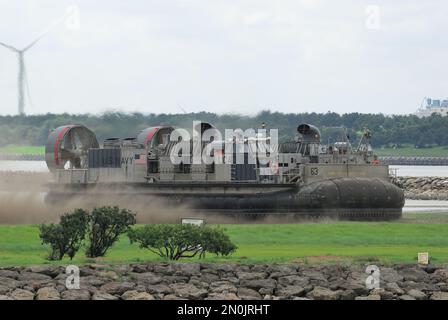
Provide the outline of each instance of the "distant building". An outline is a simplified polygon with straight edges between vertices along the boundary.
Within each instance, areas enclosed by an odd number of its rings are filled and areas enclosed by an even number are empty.
[[[418,110],[415,114],[417,116],[421,118],[424,117],[428,117],[432,115],[434,113],[439,114],[443,116],[448,116],[448,99],[441,100],[439,99],[424,98],[423,102]]]

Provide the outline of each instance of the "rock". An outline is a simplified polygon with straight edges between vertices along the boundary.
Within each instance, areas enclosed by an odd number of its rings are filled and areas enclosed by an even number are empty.
[[[20,281],[29,282],[34,281],[38,281],[43,283],[46,282],[50,282],[52,279],[52,277],[44,274],[38,273],[26,272],[22,272],[18,277],[17,279]]]
[[[19,272],[10,270],[0,270],[0,277],[5,277],[13,279],[17,279],[18,275],[19,277]]]
[[[448,269],[437,269],[432,275],[431,277],[435,278],[442,282],[447,281],[448,281]],[[0,275],[1,276],[2,276],[1,272]]]
[[[151,272],[147,272],[143,273],[138,273],[133,275],[137,280],[140,284],[141,283],[148,285],[153,285],[161,283],[163,280],[163,278]]]
[[[162,284],[157,284],[155,285],[149,285],[147,286],[147,290],[149,293],[156,294],[171,294],[175,291],[173,289],[166,285]]]
[[[306,296],[309,298],[316,300],[337,300],[339,297],[339,292],[333,291],[324,287],[316,286],[312,291],[308,292]]]
[[[132,291],[127,291],[120,297],[124,300],[155,300],[153,296],[151,294],[144,292],[139,292],[135,290],[130,290]]]
[[[5,295],[0,295],[0,301],[7,300],[14,300],[10,297]]]
[[[369,288],[368,290],[366,286],[364,281],[364,284],[359,281],[351,279],[345,280],[347,281],[342,280],[338,285],[337,289],[350,290],[355,291],[356,295],[361,296],[365,295],[369,293]]]
[[[267,275],[266,273],[262,272],[237,272],[237,277],[241,280],[239,281],[248,280],[258,280],[265,279]]]
[[[218,281],[216,282],[212,282],[210,286],[210,291],[214,293],[236,293],[237,291],[237,287],[236,289],[235,285],[227,281]]]
[[[412,297],[413,297],[418,300],[422,300],[427,299],[427,298],[426,294],[419,290],[413,289],[412,289],[408,291],[407,294],[408,295]]]
[[[59,291],[52,287],[43,287],[45,288],[41,288],[37,291],[36,298],[38,300],[60,300],[61,298]]]
[[[90,293],[88,290],[78,289],[75,289],[71,290],[67,290],[63,292],[62,291],[61,298],[64,300],[90,300]]]
[[[387,291],[383,288],[374,288],[370,293],[370,295],[378,295],[380,296],[382,300],[391,300],[394,298],[394,294],[388,291]]]
[[[191,284],[179,283],[174,283],[176,284],[171,284],[170,287],[174,290],[174,294],[179,297],[189,299],[200,299],[205,297],[208,293],[208,291],[204,289],[198,288],[195,286]]]
[[[178,297],[174,295],[170,294],[169,295],[165,295],[162,300],[187,300],[184,298]]]
[[[400,297],[399,295],[399,300],[417,300],[413,297],[408,295],[401,295]]]
[[[423,270],[419,268],[415,267],[413,268],[408,268],[400,271],[400,275],[402,275],[404,279],[405,280],[417,282],[422,282],[429,278],[429,275]]]
[[[124,292],[132,290],[135,286],[135,284],[128,282],[109,282],[111,283],[107,283],[100,287],[100,290],[113,295],[116,294],[121,296]]]
[[[10,296],[15,300],[34,300],[34,293],[27,290],[19,289],[17,289],[13,291]]]
[[[217,275],[212,273],[207,272],[203,272],[200,277],[201,281],[210,283],[211,282],[219,281],[220,279],[221,278]],[[239,283],[239,280],[238,281]]]
[[[9,293],[11,290],[12,289],[8,287],[0,284],[0,295],[3,295]]]
[[[393,283],[386,283],[386,289],[394,294],[401,295],[405,294],[404,293],[404,290],[403,290],[399,287],[397,283],[391,282]]]
[[[234,293],[210,293],[207,298],[204,299],[206,300],[242,300]]]
[[[94,293],[92,297],[92,300],[118,300],[118,297],[115,296],[104,292],[98,291]]]
[[[137,265],[132,265],[132,267],[131,271],[135,273],[144,273],[148,271],[147,265],[141,264],[135,264]]]
[[[88,276],[86,277],[80,277],[80,284],[86,285],[89,286],[93,286],[97,287],[101,286],[105,284],[105,281],[95,276]],[[64,279],[64,283],[65,285],[65,281]]]
[[[307,286],[309,283],[309,279],[305,277],[294,275],[290,275],[292,276],[287,276],[279,277],[277,281],[279,286],[291,286],[289,285],[298,286]]]
[[[299,273],[302,275],[310,279],[311,280],[315,280],[323,282],[327,282],[328,279],[327,278],[323,273],[315,270],[305,270]]]
[[[169,275],[173,275],[175,272],[173,265],[169,264],[156,264],[158,265],[154,265],[154,273],[159,274]]]
[[[117,273],[113,271],[109,270],[107,271],[102,271],[97,273],[97,277],[103,278],[106,279],[114,280],[115,281],[119,279],[119,277]]]
[[[448,292],[436,292],[431,295],[430,300],[448,300]]]
[[[174,265],[174,269],[175,269],[177,274],[191,276],[200,274],[200,265],[196,263],[179,263]]]
[[[246,280],[240,281],[241,286],[250,288],[258,290],[262,288],[269,289],[275,289],[276,287],[276,281],[273,279],[262,279],[258,280]]]
[[[299,286],[286,286],[288,287],[283,287],[275,291],[275,294],[278,296],[293,297],[297,297],[301,296],[305,294],[305,290],[303,287]]]
[[[354,299],[356,300],[381,300],[381,296],[376,294],[375,295],[363,296],[359,296]]]
[[[51,265],[34,265],[36,266],[31,266],[25,269],[25,271],[32,273],[44,274],[53,278],[59,274],[60,273],[59,267]]]
[[[342,300],[354,300],[357,295],[353,290],[349,289],[347,290],[339,290],[339,295],[340,293],[339,299]]]
[[[248,288],[240,287],[242,288],[238,288],[237,294],[239,298],[240,298],[243,300],[261,300],[262,298],[260,294],[256,291],[252,289]]]
[[[397,272],[397,271],[392,268],[381,268],[380,271],[380,278],[381,284],[388,283],[395,283],[403,281],[403,276]]]

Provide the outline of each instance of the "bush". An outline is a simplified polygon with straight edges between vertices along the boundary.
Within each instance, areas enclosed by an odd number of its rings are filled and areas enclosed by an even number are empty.
[[[117,207],[103,207],[99,208],[94,208],[91,213],[90,217],[89,236],[89,243],[86,251],[86,255],[91,258],[104,256],[107,251],[118,239],[120,235],[129,231],[130,226],[136,223],[135,214],[126,209],[120,209]]]
[[[59,224],[40,225],[40,237],[42,241],[42,244],[49,244],[51,248],[51,251],[48,257],[49,260],[60,260],[67,254],[72,259],[81,246],[87,230],[89,219],[88,214],[89,213],[81,209],[77,209],[72,213],[67,213],[61,216]]]
[[[219,255],[228,255],[238,249],[230,240],[222,229],[187,224],[185,225],[163,225],[147,225],[141,228],[129,230],[128,235],[131,243],[137,242],[141,248],[145,248],[161,257],[171,260],[178,260],[181,258],[191,258],[196,256],[203,257],[207,251]]]

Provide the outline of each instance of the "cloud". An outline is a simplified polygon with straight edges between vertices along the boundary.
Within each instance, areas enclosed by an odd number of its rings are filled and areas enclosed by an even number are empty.
[[[266,108],[288,112],[314,111],[407,113],[416,110],[423,96],[446,97],[446,81],[442,71],[446,66],[447,44],[445,38],[448,22],[443,15],[448,6],[444,1],[392,1],[379,0],[373,3],[381,8],[380,30],[366,29],[366,7],[373,4],[369,1],[285,0],[278,2],[265,0],[249,1],[225,0],[207,1],[193,0],[165,1],[159,0],[126,2],[115,0],[94,2],[83,0],[74,3],[79,8],[80,30],[70,30],[62,25],[51,32],[26,57],[32,103],[26,106],[29,113],[60,112],[97,112],[112,108],[145,112],[179,112],[179,104],[189,111],[235,112],[252,114]],[[72,2],[63,0],[33,0],[18,2],[0,0],[0,40],[24,46],[51,22],[63,15]],[[9,52],[0,49],[0,114],[16,113],[16,58]]]

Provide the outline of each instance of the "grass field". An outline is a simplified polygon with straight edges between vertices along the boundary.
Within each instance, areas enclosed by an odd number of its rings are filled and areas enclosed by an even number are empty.
[[[380,156],[417,156],[440,157],[448,157],[448,146],[440,146],[427,148],[423,148],[417,149],[412,146],[402,146],[404,147],[393,149],[395,148],[376,148],[375,153]]]
[[[23,154],[43,155],[45,153],[44,146],[25,146],[9,145],[11,146],[0,147],[0,153]]]
[[[422,214],[416,216],[410,215],[401,221],[389,223],[335,222],[292,224],[261,224],[225,225],[228,234],[239,247],[238,251],[229,257],[221,258],[208,255],[205,261],[214,262],[281,262],[294,261],[308,263],[333,262],[338,261],[359,263],[374,261],[384,263],[415,263],[417,252],[429,251],[434,264],[448,263],[448,224],[442,219],[424,223],[418,219]],[[38,234],[38,227],[31,225],[1,225],[0,230],[0,265],[25,265],[46,263],[47,248],[41,245]],[[93,262],[115,263],[128,262],[159,261],[160,259],[150,252],[129,243],[127,236],[123,236],[104,258],[93,260],[85,258],[83,252],[79,252],[73,262],[78,264]],[[61,262],[66,264],[70,261],[66,259]]]

